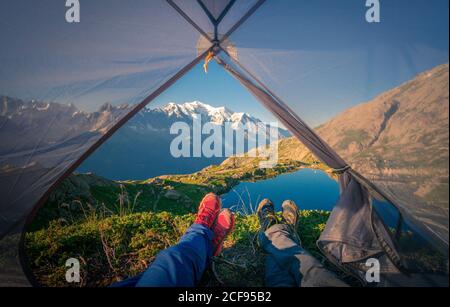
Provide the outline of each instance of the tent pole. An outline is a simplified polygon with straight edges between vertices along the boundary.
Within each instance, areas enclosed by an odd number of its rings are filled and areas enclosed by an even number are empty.
[[[212,43],[213,41],[213,39],[209,37],[209,35],[205,32],[204,32],[202,28],[195,23],[176,3],[175,4],[173,0],[166,0],[170,6],[172,6],[186,21],[190,24],[203,36],[209,41]]]
[[[45,203],[50,195],[61,183],[65,179],[71,174],[98,148],[135,115],[153,100],[164,92],[200,62],[212,49],[212,47],[209,48],[180,70],[168,80],[149,95],[144,100],[138,104],[129,112],[119,120],[103,135],[79,158],[59,177],[37,202],[32,211],[28,215],[23,228],[22,235],[24,235],[28,225],[32,221],[39,210]]]
[[[201,7],[210,20],[213,25],[216,26],[218,23],[214,16],[212,14],[203,2],[202,0],[197,0],[197,2]]]
[[[298,122],[302,122],[303,124],[303,120],[291,109],[289,105],[288,105],[275,94],[261,81],[255,76],[238,61],[233,58],[226,50],[221,47],[220,47],[223,52],[240,68],[246,73],[260,86],[269,94],[279,102]],[[329,146],[322,140],[322,139],[318,137],[318,139],[322,145],[322,146],[327,147]]]
[[[210,20],[214,28],[214,34],[213,43],[217,44],[218,42],[218,27],[219,21],[214,17],[210,11],[203,2],[202,0],[197,0],[197,2],[203,10]]]
[[[301,121],[297,121],[288,110],[284,108],[282,104],[273,96],[257,84],[252,80],[242,74],[223,61],[220,57],[217,57],[218,63],[227,71],[232,75],[245,87],[289,129],[309,150],[325,164],[334,167],[339,164],[345,164],[345,162],[329,145],[321,146],[324,142],[314,131]],[[367,204],[369,200],[369,190],[365,185],[372,184],[366,178],[360,175],[355,177],[355,172],[349,168],[346,174],[353,178],[361,191],[366,190],[368,193],[363,198],[362,202]],[[397,268],[401,269],[401,264],[393,258],[390,257],[390,253],[383,247],[383,249]],[[388,245],[395,251],[398,250],[396,243],[390,232],[386,232],[393,244],[393,246]],[[392,201],[387,198],[386,200],[390,201],[397,209],[402,219],[402,213]],[[374,186],[373,190],[383,196],[382,192]],[[343,182],[345,174],[340,174],[340,182]],[[341,200],[343,194],[341,190]],[[343,187],[347,189],[348,185]]]
[[[223,61],[220,57],[216,57],[218,63],[233,76],[253,94],[257,96],[255,97],[265,106],[295,135],[304,143],[306,147],[310,149],[322,162],[334,168],[343,167],[347,164],[340,156],[334,153],[333,149],[323,142],[317,140],[321,138],[302,121],[298,121],[280,102],[263,88],[250,79],[244,76]],[[270,105],[275,107],[278,109],[274,109],[267,105],[263,100],[256,92],[257,91],[267,98],[271,102]],[[297,128],[297,125],[310,134],[308,135]],[[285,117],[290,118],[289,122]],[[296,125],[292,124],[293,120]]]
[[[395,201],[394,201],[362,175],[352,169],[347,170],[360,184],[364,185],[368,188],[373,190],[379,194],[389,202],[394,205],[397,210],[399,214],[399,219],[403,220],[404,219],[402,210],[400,209],[401,207],[397,205]],[[298,115],[289,108],[291,107],[288,106],[274,94],[257,78],[237,61],[232,58],[227,51],[222,48],[220,49],[235,63],[256,82],[262,89],[266,91],[268,95],[272,96],[276,101],[286,108],[290,115],[303,124],[303,121],[298,119]],[[339,157],[340,156],[318,136],[313,130],[309,128],[309,129],[316,137],[319,142],[325,147],[332,151],[335,155]]]
[[[227,5],[219,16],[216,21],[219,26],[220,23],[232,7],[235,4],[236,0],[231,0]]]
[[[225,34],[224,35],[221,39],[219,43],[221,43],[224,41],[238,28],[258,9],[265,1],[266,0],[259,0],[237,23]]]
[[[201,0],[196,0],[205,12],[211,21],[214,27],[214,38],[210,38],[208,34],[201,29],[176,3],[172,0],[166,0],[168,3],[200,33],[212,43],[219,45],[224,41],[238,28],[263,4],[266,0],[260,0],[251,8],[247,12],[219,41],[218,36],[218,26],[219,22],[223,19],[234,4],[236,0],[231,0],[226,7],[217,20],[213,17],[211,13],[204,4]]]

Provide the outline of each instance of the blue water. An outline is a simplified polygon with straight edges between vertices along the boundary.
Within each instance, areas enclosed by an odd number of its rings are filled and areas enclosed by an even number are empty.
[[[233,209],[247,214],[255,212],[258,204],[263,198],[271,198],[278,212],[281,208],[282,202],[287,199],[294,200],[300,209],[315,209],[331,211],[339,199],[339,190],[338,183],[321,170],[303,169],[293,173],[281,175],[271,179],[255,182],[242,182],[231,191],[222,196],[223,207]],[[404,254],[409,254],[411,265],[423,268],[431,267],[427,259],[432,259],[432,268],[437,268],[446,272],[448,256],[443,256],[425,239],[400,218],[399,211],[391,204],[386,201],[373,198],[372,202],[374,207],[391,232],[392,238],[396,238],[397,248]],[[419,251],[426,255],[431,255],[431,258],[415,256]]]
[[[303,169],[293,173],[280,175],[274,178],[269,179],[256,182],[242,182],[236,186],[228,193],[222,196],[223,207],[245,212],[251,213],[262,199],[269,198],[273,201],[277,211],[280,210],[282,202],[287,199],[294,200],[300,209],[308,209],[331,210],[337,202],[339,195],[339,188],[337,182],[329,177],[325,172],[311,169]]]

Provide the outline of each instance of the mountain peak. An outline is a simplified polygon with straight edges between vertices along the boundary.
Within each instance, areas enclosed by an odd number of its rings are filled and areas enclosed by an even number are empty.
[[[162,107],[157,109],[171,116],[182,117],[194,117],[196,113],[203,116],[212,122],[219,124],[222,124],[227,121],[232,121],[233,115],[237,113],[223,106],[219,107],[215,107],[200,101],[192,101],[179,104],[171,102]]]
[[[139,114],[142,115],[141,119],[142,121],[140,126],[145,127],[151,127],[155,130],[162,129],[166,129],[175,121],[183,121],[192,124],[192,120],[200,115],[203,123],[209,122],[219,126],[222,126],[228,123],[230,124],[232,129],[237,130],[242,128],[249,123],[259,126],[262,121],[258,118],[254,117],[247,113],[243,112],[235,112],[224,106],[215,107],[201,101],[195,100],[196,101],[187,102],[179,104],[174,102],[170,102],[163,106],[152,109],[148,108]],[[286,130],[279,128],[278,130],[280,138],[291,135]],[[146,121],[145,117],[152,118],[153,114],[157,116],[152,121]]]

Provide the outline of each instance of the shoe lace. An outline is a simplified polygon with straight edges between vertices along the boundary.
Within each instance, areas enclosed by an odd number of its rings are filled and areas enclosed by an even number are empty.
[[[197,215],[197,219],[199,219],[205,222],[210,222],[214,217],[214,212],[216,212],[212,209],[207,207],[206,208],[202,208],[204,209],[199,213]]]
[[[277,222],[277,220],[272,208],[268,206],[264,206],[261,210],[262,215],[264,222],[264,228],[266,228],[272,224],[276,224]]]

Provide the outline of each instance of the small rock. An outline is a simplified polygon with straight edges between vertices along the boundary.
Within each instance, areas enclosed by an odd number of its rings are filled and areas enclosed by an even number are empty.
[[[182,196],[182,194],[177,191],[172,189],[173,190],[169,190],[163,195],[167,198],[173,200],[177,200],[181,198]]]

